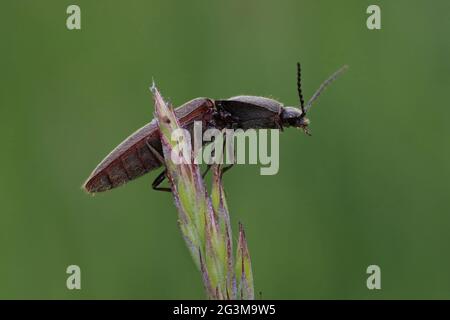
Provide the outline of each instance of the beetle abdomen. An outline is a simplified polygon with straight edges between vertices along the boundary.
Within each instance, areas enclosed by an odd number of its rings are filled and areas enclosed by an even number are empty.
[[[160,166],[160,164],[148,147],[147,143],[151,144],[153,148],[160,152],[162,149],[158,136],[157,125],[155,121],[153,121],[137,131],[128,138],[117,147],[100,163],[87,180],[84,187],[90,193],[102,192],[121,185],[129,181],[141,176],[150,171]]]
[[[158,152],[162,155],[162,148],[160,140],[157,121],[155,119],[138,130],[131,135],[115,148],[94,170],[88,178],[83,186],[86,191],[90,193],[95,193],[105,191],[117,187],[146,173],[161,166],[158,160],[147,145],[149,144]],[[175,114],[179,120],[182,127],[191,128],[194,120],[203,120],[207,121],[211,114],[214,104],[212,100],[205,98],[196,98],[175,109]]]

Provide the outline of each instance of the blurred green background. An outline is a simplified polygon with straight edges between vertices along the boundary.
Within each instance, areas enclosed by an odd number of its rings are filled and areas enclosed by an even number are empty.
[[[53,1],[9,0],[1,2],[0,163],[0,298],[124,298],[153,299],[204,298],[201,280],[176,225],[177,214],[170,195],[150,190],[156,171],[113,191],[91,197],[79,188],[96,164],[123,139],[152,118],[153,102],[148,88],[153,76],[164,96],[177,105],[197,96],[224,98],[239,94],[272,96],[289,105],[296,104],[295,62],[303,62],[303,89],[307,99],[329,74],[345,63],[351,69],[323,94],[310,113],[312,138],[292,129],[280,134],[280,172],[274,176],[259,176],[259,166],[237,166],[224,178],[235,234],[238,221],[244,223],[252,258],[256,290],[268,299],[339,298],[450,298],[450,206],[449,197],[450,157],[449,56],[450,4],[449,0],[421,1],[310,0],[274,1],[248,0],[218,1],[104,1]],[[72,263],[82,267],[82,291],[66,289],[66,267]],[[373,263],[382,267],[382,290],[369,291],[366,287],[366,268]],[[66,30],[66,6],[76,3],[81,7],[82,31]],[[382,11],[382,30],[370,31],[366,26],[368,4],[379,4]]]

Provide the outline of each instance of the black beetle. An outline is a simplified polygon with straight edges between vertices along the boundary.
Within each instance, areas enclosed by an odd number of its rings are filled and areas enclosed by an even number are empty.
[[[273,128],[283,130],[284,127],[295,127],[303,129],[305,133],[309,135],[308,127],[309,120],[306,116],[308,110],[324,89],[344,71],[349,67],[344,66],[329,77],[318,89],[305,105],[301,89],[301,70],[299,62],[297,68],[297,88],[300,101],[300,108],[284,106],[281,102],[269,98],[256,96],[238,96],[223,100],[214,100],[207,98],[196,98],[175,109],[175,113],[181,126],[191,131],[194,121],[202,121],[204,130],[213,127],[220,129],[227,128],[255,129],[264,128]],[[152,121],[132,134],[114,149],[94,170],[88,178],[83,187],[88,193],[95,193],[105,191],[114,188],[143,175],[152,170],[162,166],[161,159],[162,149],[157,122],[155,118]],[[158,187],[165,177],[165,170],[153,182],[152,187],[157,190],[170,191],[170,189]]]

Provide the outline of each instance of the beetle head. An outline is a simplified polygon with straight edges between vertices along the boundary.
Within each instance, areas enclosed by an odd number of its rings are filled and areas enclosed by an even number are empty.
[[[282,113],[281,114],[281,120],[283,124],[283,125],[288,126],[295,127],[303,130],[306,134],[310,135],[308,130],[308,126],[310,123],[309,119],[305,116],[307,115],[302,112],[302,110],[296,107],[285,107]]]
[[[300,102],[299,108],[291,107],[285,107],[281,115],[281,119],[283,124],[301,129],[308,135],[310,135],[308,130],[308,126],[310,122],[308,118],[306,118],[306,109],[304,105],[304,101],[301,88],[301,70],[300,63],[297,63],[297,89]]]

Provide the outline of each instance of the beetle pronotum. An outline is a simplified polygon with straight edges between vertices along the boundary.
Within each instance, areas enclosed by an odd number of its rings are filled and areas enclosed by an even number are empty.
[[[281,102],[269,98],[257,96],[238,96],[222,100],[215,100],[208,98],[196,98],[175,109],[175,113],[181,126],[191,131],[194,121],[201,121],[204,129],[214,127],[220,129],[231,127],[245,129],[273,128],[281,130],[285,127],[295,127],[303,129],[304,133],[309,134],[308,130],[309,120],[306,115],[312,104],[319,96],[326,87],[349,67],[345,65],[324,81],[305,105],[301,88],[301,66],[297,62],[297,89],[300,102],[299,107],[284,106]],[[162,166],[160,155],[162,151],[157,121],[153,119],[150,123],[137,130],[116,147],[94,170],[86,181],[83,187],[88,193],[95,193],[105,191],[117,187],[146,173]],[[157,187],[165,179],[165,172],[162,172],[155,180],[152,185],[155,190],[169,191],[170,189]]]

